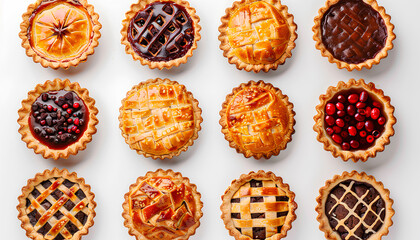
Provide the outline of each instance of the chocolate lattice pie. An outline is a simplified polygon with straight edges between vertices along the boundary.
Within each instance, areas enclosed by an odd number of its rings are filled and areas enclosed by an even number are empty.
[[[33,239],[47,239],[58,240],[69,239],[76,240],[87,234],[89,229],[93,224],[93,219],[96,214],[94,210],[96,204],[94,201],[94,195],[90,190],[90,186],[85,183],[83,178],[77,178],[76,172],[70,173],[65,169],[59,170],[55,167],[52,171],[46,170],[42,173],[38,173],[33,179],[28,180],[28,185],[22,188],[22,195],[18,197],[19,203],[17,207],[19,214],[18,218],[22,221],[22,226],[26,231],[27,236]]]
[[[229,233],[237,239],[266,239],[277,240],[287,236],[287,231],[291,228],[291,224],[296,218],[295,212],[297,205],[294,200],[295,194],[289,190],[289,186],[283,183],[282,179],[276,176],[271,172],[260,171],[256,173],[252,172],[243,175],[238,179],[233,181],[231,186],[226,191],[222,198],[223,203],[221,206],[222,214],[222,218]]]
[[[204,204],[200,200],[201,194],[197,192],[196,186],[190,183],[188,178],[182,177],[181,173],[159,169],[155,172],[149,172],[143,177],[139,177],[136,183],[130,186],[130,190],[125,196],[125,200],[123,204],[123,216],[125,220],[124,224],[129,230],[129,234],[134,236],[139,240],[172,239],[185,240],[195,233],[200,224],[200,219],[203,215],[201,210]]]
[[[395,38],[393,31],[394,27],[390,22],[390,16],[386,14],[384,8],[378,6],[376,0],[327,0],[326,6],[319,10],[319,14],[315,19],[315,25],[313,28],[317,49],[321,50],[322,55],[328,58],[331,63],[336,63],[339,68],[346,68],[350,71],[354,69],[360,70],[364,67],[370,69],[373,64],[378,64],[381,59],[387,56],[387,51],[393,48],[392,42]]]
[[[392,208],[393,200],[389,198],[389,190],[385,189],[381,182],[377,182],[373,176],[368,176],[365,172],[360,173],[353,171],[352,173],[344,172],[342,176],[336,175],[333,179],[326,182],[326,186],[320,189],[320,195],[317,199],[318,204],[316,208],[318,215],[317,219],[320,223],[320,229],[324,232],[327,239],[336,240],[378,240],[388,233],[388,228],[393,224],[391,219],[394,214],[394,210]]]

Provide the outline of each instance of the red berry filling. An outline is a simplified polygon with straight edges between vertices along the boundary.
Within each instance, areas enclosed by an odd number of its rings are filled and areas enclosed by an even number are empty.
[[[87,123],[89,119],[89,112],[82,99],[75,93],[71,91],[62,90],[58,91],[52,91],[44,93],[32,104],[32,109],[29,120],[29,125],[33,136],[43,144],[52,149],[63,149],[79,140],[79,139],[87,128]]]
[[[375,140],[381,136],[384,131],[384,126],[387,120],[383,111],[383,107],[382,103],[369,93],[363,89],[349,89],[338,93],[329,101],[327,103],[325,107],[325,122],[324,126],[327,133],[336,144],[340,145],[342,150],[365,150],[374,145]]]

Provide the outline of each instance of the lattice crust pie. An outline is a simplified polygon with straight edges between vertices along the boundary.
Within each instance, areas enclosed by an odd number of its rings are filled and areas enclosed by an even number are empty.
[[[351,159],[355,162],[359,160],[366,161],[370,157],[375,157],[377,152],[383,151],[385,146],[390,143],[390,137],[394,135],[393,125],[397,122],[393,114],[395,109],[390,103],[390,98],[384,95],[383,91],[376,88],[373,83],[366,84],[363,79],[356,81],[352,78],[348,83],[341,82],[335,87],[329,87],[326,94],[320,96],[321,103],[316,107],[317,114],[314,118],[315,122],[314,129],[318,134],[317,139],[324,144],[325,150],[331,151],[334,157],[340,156],[345,161]]]
[[[199,32],[202,27],[198,24],[200,20],[196,13],[195,9],[191,7],[187,1],[181,0],[164,1],[154,0],[140,0],[137,4],[132,5],[130,11],[126,13],[126,18],[123,22],[123,28],[121,31],[122,37],[121,41],[125,48],[127,54],[131,54],[134,60],[139,60],[142,65],[148,65],[151,69],[156,68],[161,69],[165,68],[169,69],[173,67],[187,62],[187,59],[193,55],[193,50],[197,48],[197,41],[201,39]]]
[[[76,66],[81,62],[86,61],[87,56],[94,53],[94,49],[98,44],[98,40],[101,35],[99,31],[102,27],[98,20],[100,16],[94,10],[93,6],[88,4],[86,0],[38,0],[35,4],[30,4],[27,11],[23,16],[23,21],[21,25],[21,31],[19,35],[22,40],[22,45],[26,50],[26,54],[44,67],[50,67],[54,69],[62,68],[66,69],[72,66]]]
[[[134,236],[139,240],[153,240],[162,239],[169,240],[173,239],[180,240],[185,240],[195,233],[200,224],[200,219],[203,214],[201,210],[203,206],[201,200],[201,194],[197,191],[197,187],[179,173],[171,170],[165,170],[159,169],[155,172],[149,172],[143,177],[139,177],[136,183],[130,186],[130,190],[125,196],[125,200],[123,204],[123,210],[124,224],[129,230],[129,234]]]
[[[392,207],[393,201],[389,196],[389,190],[384,188],[382,182],[377,182],[373,176],[368,176],[365,172],[359,173],[354,171],[350,173],[344,172],[341,176],[337,175],[331,180],[328,180],[325,186],[320,189],[320,195],[317,199],[318,204],[316,210],[318,213],[317,219],[320,224],[320,230],[324,231],[326,239],[335,240],[380,240],[383,236],[388,234],[388,229],[393,223],[391,219],[395,212]]]
[[[193,97],[192,93],[187,91],[184,85],[181,85],[174,81],[167,79],[158,79],[152,79],[135,86],[127,93],[127,97],[123,99],[119,118],[122,134],[130,148],[147,157],[164,159],[179,155],[182,151],[186,151],[188,148],[198,136],[198,132],[201,128],[202,117],[201,116],[201,110],[198,106],[198,101]]]
[[[222,218],[229,233],[239,240],[262,239],[277,240],[286,236],[288,230],[292,228],[291,224],[296,218],[295,212],[297,205],[294,200],[295,194],[289,190],[289,185],[284,183],[282,178],[276,176],[271,172],[265,172],[261,170],[256,173],[243,174],[239,179],[233,181],[231,185],[222,197],[223,202],[221,206]]]
[[[282,94],[281,90],[268,83],[251,81],[246,84],[242,84],[238,87],[233,89],[233,92],[227,96],[220,112],[221,118],[219,122],[222,127],[222,132],[232,148],[236,149],[238,153],[242,153],[247,158],[252,156],[257,159],[263,157],[267,159],[274,155],[278,155],[280,151],[286,148],[287,143],[293,140],[291,136],[294,132],[294,126],[295,122],[294,117],[293,104],[289,102],[287,95]]]
[[[339,68],[346,68],[349,72],[355,69],[360,70],[364,67],[370,69],[373,64],[378,64],[380,60],[388,55],[387,51],[393,48],[392,42],[395,38],[395,34],[393,33],[394,25],[390,23],[391,17],[386,13],[384,8],[379,6],[375,0],[327,0],[325,7],[321,8],[318,16],[314,19],[315,24],[313,28],[316,44],[316,48],[320,50],[322,55],[328,58],[331,63],[336,63]]]
[[[229,63],[236,64],[237,68],[255,72],[273,70],[277,69],[278,65],[283,64],[287,58],[291,57],[291,51],[295,46],[294,42],[297,37],[296,31],[297,27],[293,20],[293,16],[287,12],[287,7],[281,4],[279,0],[242,0],[233,3],[233,7],[226,9],[226,15],[221,18],[222,24],[219,28],[219,40],[221,41],[220,48],[223,52],[224,56],[228,58]]]
[[[80,87],[78,83],[72,83],[68,80],[55,79],[54,81],[48,81],[43,84],[38,84],[35,89],[28,93],[28,98],[22,101],[22,108],[18,110],[19,117],[18,122],[20,126],[19,132],[22,136],[22,140],[26,143],[28,148],[33,148],[36,154],[41,154],[45,158],[52,158],[56,160],[60,158],[67,158],[72,154],[76,155],[78,151],[86,149],[86,144],[92,140],[92,136],[96,131],[96,126],[98,123],[96,116],[98,112],[97,108],[94,106],[95,100],[89,96],[88,90]]]
[[[94,210],[96,206],[94,199],[94,195],[91,191],[90,185],[85,184],[84,178],[78,178],[76,173],[69,173],[67,169],[59,170],[55,167],[52,171],[46,170],[42,173],[36,174],[35,178],[28,180],[28,185],[22,188],[22,195],[18,196],[19,204],[17,208],[19,212],[18,218],[22,221],[22,228],[26,229],[26,234],[29,238],[39,240],[45,239],[58,240],[69,239],[76,240],[81,239],[82,235],[88,234],[88,229],[94,224],[93,219],[96,214]]]

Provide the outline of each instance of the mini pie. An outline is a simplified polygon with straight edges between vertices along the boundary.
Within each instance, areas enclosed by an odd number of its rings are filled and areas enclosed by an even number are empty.
[[[94,210],[96,206],[94,199],[95,195],[91,191],[91,187],[85,183],[84,178],[78,178],[75,172],[69,173],[67,169],[59,170],[55,167],[52,171],[46,170],[42,173],[36,174],[34,178],[28,180],[28,185],[22,188],[22,194],[18,198],[19,203],[17,207],[19,213],[18,217],[22,223],[22,228],[26,230],[26,234],[29,238],[39,240],[47,239],[60,240],[66,239],[79,240],[84,235],[88,234],[88,230],[94,223],[93,219],[96,214]]]
[[[86,61],[87,56],[94,53],[94,49],[98,44],[98,40],[101,35],[99,31],[102,27],[98,20],[100,16],[94,10],[93,6],[88,4],[86,0],[37,0],[35,4],[29,5],[27,12],[22,16],[21,31],[19,35],[22,40],[22,45],[26,50],[28,56],[33,58],[34,62],[40,63],[44,67],[50,67],[54,69],[62,68],[67,69],[71,66],[76,66],[81,62]]]
[[[129,146],[139,154],[156,159],[172,158],[179,155],[182,151],[186,151],[198,137],[198,131],[202,129],[200,125],[203,120],[201,116],[201,109],[198,105],[198,101],[193,97],[192,93],[187,91],[185,86],[169,79],[150,79],[135,86],[128,92],[126,98],[122,100],[119,118],[122,135]]]
[[[253,157],[259,160],[262,156],[267,159],[274,155],[278,155],[280,151],[286,148],[287,143],[293,140],[291,136],[294,132],[294,126],[295,122],[294,117],[293,104],[289,102],[287,95],[282,94],[281,90],[268,83],[261,81],[257,82],[251,81],[246,84],[242,84],[238,87],[233,89],[232,93],[227,96],[220,112],[221,118],[219,122],[222,127],[222,132],[231,147],[236,149],[238,153],[242,153],[246,158]]]
[[[125,200],[123,204],[123,212],[124,224],[129,230],[129,234],[136,237],[139,240],[151,240],[162,239],[169,240],[173,239],[180,240],[185,240],[194,235],[196,230],[200,225],[200,219],[203,214],[201,210],[203,206],[201,199],[201,195],[197,190],[196,185],[190,183],[189,179],[181,175],[181,173],[170,170],[165,170],[159,169],[155,172],[149,172],[144,176],[138,178],[135,184],[131,185],[128,193],[125,194]]]
[[[359,173],[354,171],[350,173],[344,172],[341,176],[337,175],[331,180],[328,180],[325,186],[320,189],[320,195],[317,199],[317,205],[316,210],[318,213],[317,219],[320,224],[319,229],[325,233],[325,237],[330,240],[379,240],[384,236],[388,234],[388,229],[393,223],[391,219],[395,212],[392,207],[394,201],[389,197],[390,191],[384,188],[382,182],[377,182],[373,176],[368,176],[365,172]]]
[[[197,43],[201,38],[199,32],[202,27],[198,24],[200,20],[196,14],[196,10],[190,6],[188,2],[183,0],[159,1],[161,0],[139,0],[138,4],[133,4],[130,9],[126,14],[126,19],[122,21],[123,27],[121,31],[122,37],[121,42],[125,47],[126,53],[131,54],[134,60],[139,60],[142,65],[147,65],[152,69],[157,68],[159,69],[176,67],[187,62],[187,59],[193,55],[193,50],[197,48]]]
[[[336,87],[329,87],[326,94],[319,97],[321,102],[316,108],[318,115],[314,116],[315,124],[313,128],[318,134],[317,139],[324,144],[324,149],[332,152],[334,158],[339,156],[345,161],[351,159],[355,162],[359,160],[366,161],[370,157],[375,157],[377,152],[383,151],[385,146],[390,143],[390,137],[394,135],[394,130],[393,126],[396,122],[394,115],[394,108],[390,103],[390,98],[384,95],[383,91],[376,88],[373,83],[366,84],[363,79],[357,80],[352,79],[346,83],[340,81]]]
[[[295,194],[289,190],[289,185],[284,183],[281,177],[277,177],[274,173],[261,171],[244,174],[238,179],[234,180],[223,196],[221,208],[222,213],[221,217],[223,220],[226,228],[231,236],[238,240],[265,239],[274,240],[278,240],[286,236],[288,230],[292,228],[292,223],[296,218],[295,212],[297,205],[294,200]]]
[[[243,0],[234,2],[231,8],[226,9],[226,15],[221,18],[222,24],[219,28],[220,49],[223,50],[223,55],[228,58],[229,63],[236,64],[237,69],[242,70],[258,72],[262,70],[267,73],[270,69],[276,70],[279,65],[284,64],[285,60],[292,56],[291,51],[295,46],[295,42],[297,35],[296,31],[297,27],[293,20],[293,16],[287,12],[287,6],[281,4],[280,0]]]
[[[98,123],[96,116],[99,110],[94,106],[95,100],[90,97],[87,89],[80,87],[78,83],[70,83],[69,79],[64,80],[56,79],[53,81],[48,81],[43,84],[38,84],[33,91],[28,92],[28,98],[22,101],[22,108],[18,110],[19,117],[18,122],[20,126],[19,132],[22,136],[22,140],[26,143],[28,148],[33,148],[35,153],[40,154],[45,158],[52,158],[56,160],[60,158],[68,158],[70,154],[76,155],[78,151],[86,149],[86,144],[92,140],[92,135],[97,132],[96,127]]]
[[[320,50],[322,55],[328,58],[331,63],[336,63],[339,69],[346,68],[349,72],[355,69],[360,70],[364,67],[370,69],[373,64],[378,64],[380,60],[388,55],[387,51],[393,48],[393,41],[396,37],[393,31],[394,25],[390,23],[391,17],[386,13],[384,8],[379,6],[375,0],[327,0],[325,7],[321,8],[318,16],[314,19],[315,24],[313,28],[316,44],[316,48]]]

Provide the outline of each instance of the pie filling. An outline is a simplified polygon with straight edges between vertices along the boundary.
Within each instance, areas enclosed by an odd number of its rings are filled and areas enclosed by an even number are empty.
[[[254,179],[241,186],[231,199],[231,218],[235,228],[243,235],[250,237],[252,239],[265,239],[281,232],[282,227],[284,224],[289,211],[289,199],[285,192],[281,189],[271,180],[256,180]]]
[[[88,219],[89,209],[89,203],[84,192],[83,192],[78,184],[60,177],[46,180],[35,186],[33,190],[26,199],[26,212],[30,223],[36,231],[45,239],[59,240],[70,239],[80,230],[84,227]]]
[[[30,24],[27,35],[32,49],[40,56],[50,61],[61,61],[63,62],[70,61],[81,56],[87,50],[91,43],[93,34],[92,25],[93,25],[91,17],[83,5],[78,0],[44,0],[33,12],[29,20]]]
[[[284,53],[289,42],[291,34],[286,20],[279,11],[272,5],[262,1],[258,1],[239,8],[231,15],[228,26],[227,34],[230,46],[231,46],[233,55],[237,56],[243,62],[251,64],[268,64],[276,62]]]
[[[334,187],[329,194],[325,206],[325,212],[331,227],[334,231],[338,233],[342,240],[367,240],[381,228],[384,222],[386,216],[385,203],[378,191],[370,184],[353,180],[346,180],[341,182]]]
[[[78,141],[87,128],[89,117],[89,112],[82,99],[73,91],[60,90],[58,91],[50,91],[41,94],[32,105],[29,120],[29,125],[33,136],[41,143],[52,149],[64,149],[70,145]]]
[[[341,91],[335,94],[333,98],[327,102],[324,111],[325,115],[324,122],[324,127],[326,132],[335,144],[339,145],[342,150],[349,151],[365,150],[375,145],[375,141],[383,134],[387,120],[386,116],[384,112],[384,107],[381,101],[377,97],[361,88],[349,88],[351,89]]]
[[[321,22],[321,31],[323,43],[328,51],[338,60],[351,64],[358,64],[374,58],[385,46],[388,35],[387,28],[383,19],[380,14],[369,5],[360,0],[340,0],[339,2],[331,6],[324,15]]]
[[[134,51],[143,58],[153,62],[162,61],[168,61],[183,57],[191,48],[194,42],[194,24],[189,14],[183,6],[170,2],[153,2],[140,11],[131,19],[127,33],[128,39]]]

